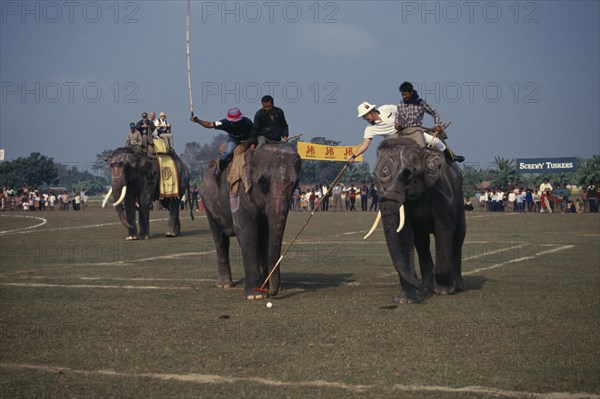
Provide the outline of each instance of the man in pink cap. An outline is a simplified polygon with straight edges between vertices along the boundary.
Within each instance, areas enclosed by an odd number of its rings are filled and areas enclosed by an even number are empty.
[[[232,108],[228,110],[226,118],[218,121],[212,122],[202,120],[192,114],[191,121],[197,123],[206,128],[210,128],[224,131],[228,133],[228,138],[225,151],[221,154],[218,167],[213,173],[215,180],[219,178],[220,174],[226,166],[228,161],[232,158],[234,150],[241,141],[248,139],[254,123],[248,118],[243,116],[241,112],[238,108]]]

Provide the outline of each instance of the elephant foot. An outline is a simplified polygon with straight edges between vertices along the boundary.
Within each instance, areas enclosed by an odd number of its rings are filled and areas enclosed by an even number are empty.
[[[423,299],[426,299],[434,295],[434,288],[432,287],[422,287],[419,292],[419,296]]]
[[[178,235],[173,234],[175,233],[167,232],[165,235],[165,237],[172,238],[176,237]]]
[[[437,295],[450,295],[456,293],[454,281],[451,275],[435,275],[434,282],[434,290]]]
[[[127,241],[139,240],[139,237],[135,236],[128,236],[125,238],[126,240]]]
[[[260,292],[252,290],[246,290],[245,295],[245,299],[250,301],[255,300],[267,299],[268,295],[267,293]]]
[[[412,292],[401,291],[395,298],[395,302],[398,304],[416,304],[421,302],[421,300],[418,296],[414,291]]]
[[[229,278],[218,278],[216,282],[216,286],[217,288],[228,289],[234,286],[233,281]]]
[[[147,236],[143,236],[143,240],[149,240],[150,238],[150,236],[146,235]]]

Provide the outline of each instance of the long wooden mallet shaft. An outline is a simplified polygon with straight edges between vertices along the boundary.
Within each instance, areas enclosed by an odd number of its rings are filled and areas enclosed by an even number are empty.
[[[194,115],[193,102],[192,90],[191,75],[191,71],[190,48],[190,0],[187,1],[186,24],[186,41],[187,63],[187,73],[189,93],[190,109],[191,115]]]
[[[254,290],[260,292],[268,292],[264,288],[274,272],[279,266],[281,262],[292,246],[296,240],[300,235],[309,222],[322,201],[326,197],[324,195],[316,202],[313,210],[301,228],[296,235],[289,244],[284,252],[280,257],[277,262],[268,275],[261,287]],[[347,162],[346,164],[333,181],[330,186],[330,189],[336,184],[339,179],[347,169],[351,163]]]

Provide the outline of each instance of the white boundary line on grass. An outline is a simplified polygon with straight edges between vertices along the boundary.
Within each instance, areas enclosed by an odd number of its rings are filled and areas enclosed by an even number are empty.
[[[347,384],[343,382],[319,380],[305,381],[287,381],[277,380],[260,377],[235,377],[212,374],[199,374],[195,373],[185,374],[155,373],[127,373],[110,370],[80,370],[63,367],[41,365],[6,363],[1,363],[0,368],[18,370],[32,370],[57,374],[67,373],[88,376],[98,376],[124,378],[142,378],[166,381],[184,382],[196,384],[224,384],[247,383],[269,386],[308,387],[338,389],[361,393],[374,388],[376,386],[370,385]],[[408,385],[395,384],[391,386],[382,388],[406,392],[432,392],[485,395],[491,397],[546,399],[600,399],[600,395],[592,393],[576,392],[556,392],[542,393],[522,391],[505,390],[496,388],[477,386],[458,387],[438,386]]]
[[[188,287],[160,286],[143,286],[121,285],[95,285],[73,284],[53,284],[31,283],[1,283],[0,286],[8,286],[32,288],[81,288],[104,289],[121,289],[144,290],[193,290],[198,288],[189,286]]]
[[[76,284],[52,284],[12,282],[14,283],[0,283],[0,286],[9,286],[29,288],[88,288],[111,289],[164,290],[182,290],[197,289],[194,287],[171,287],[149,286],[119,285],[98,285]],[[485,267],[463,272],[463,276],[494,269],[511,264],[533,259],[540,256],[568,249],[574,248],[574,245],[565,245],[539,252],[533,255],[518,258]],[[93,264],[86,264],[86,266],[110,265],[112,266],[133,263],[146,262],[150,260],[169,259],[193,255],[213,253],[212,251],[197,253],[185,253],[159,256],[155,257],[125,261],[95,263]],[[109,278],[96,277],[86,278],[84,277],[79,280],[139,281],[196,281],[201,282],[214,281],[211,279],[154,279],[150,278],[146,279],[133,278],[129,279],[123,278]],[[519,245],[501,249],[473,257],[488,256],[522,247],[527,244],[521,244]],[[43,276],[27,276],[26,278],[33,279],[31,278],[41,279],[46,278]],[[363,284],[354,282],[346,286],[358,286]],[[396,274],[392,273],[390,274],[385,274],[381,277],[387,277]],[[547,246],[554,244],[543,244]]]
[[[44,223],[39,224],[31,227],[0,232],[0,234],[24,234],[34,232],[51,232],[65,230],[74,230],[117,225],[121,225],[121,222],[114,222],[98,224],[91,225],[73,226],[69,226],[46,229],[37,230],[33,231],[32,229],[43,225],[47,223],[46,219],[31,216],[17,215],[3,215],[1,216],[14,217],[34,218],[44,220]],[[170,219],[167,218],[161,218],[157,219],[151,219],[150,222],[165,221]],[[200,215],[196,216],[194,217],[205,218],[205,216]],[[182,219],[190,219],[189,217],[187,218],[179,218]]]
[[[44,218],[32,216],[20,215],[2,215],[2,217],[9,217],[24,218],[41,220],[42,222],[36,225],[23,228],[16,229],[3,231],[0,231],[0,235],[2,235],[12,233],[27,233],[31,230],[46,224],[47,220]]]
[[[564,245],[557,248],[551,249],[545,251],[539,252],[533,255],[519,258],[496,264],[486,267],[476,269],[466,272],[461,273],[464,275],[469,275],[477,273],[483,271],[485,271],[497,268],[513,263],[521,262],[521,261],[534,259],[536,257],[568,249],[574,248],[574,245]]]

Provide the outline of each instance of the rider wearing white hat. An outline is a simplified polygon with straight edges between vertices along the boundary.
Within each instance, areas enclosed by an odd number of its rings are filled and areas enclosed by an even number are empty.
[[[348,162],[352,163],[354,159],[366,151],[375,136],[382,136],[385,138],[399,137],[396,124],[398,109],[397,105],[383,105],[377,108],[374,104],[365,101],[357,106],[358,113],[357,117],[365,119],[369,124],[365,130],[363,137],[364,139],[352,156],[348,157]],[[403,135],[412,139],[424,148],[426,144],[443,152],[450,161],[458,160],[459,157],[464,161],[464,158],[450,154],[445,144],[440,140],[426,133],[419,131],[418,134],[407,134]]]
[[[365,119],[370,124],[365,129],[363,137],[364,139],[352,156],[347,159],[352,164],[353,160],[367,150],[372,140],[376,136],[383,136],[386,138],[393,137],[397,137],[396,129],[394,125],[397,113],[397,107],[394,105],[383,105],[377,108],[375,104],[365,101],[357,106],[358,113],[357,117]]]

